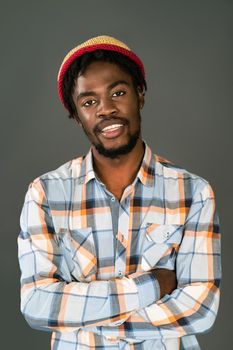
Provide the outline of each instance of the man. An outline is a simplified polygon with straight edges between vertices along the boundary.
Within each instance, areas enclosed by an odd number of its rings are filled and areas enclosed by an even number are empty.
[[[206,180],[179,167],[152,152],[147,144],[142,140],[140,111],[143,107],[146,87],[144,68],[140,59],[123,43],[109,36],[100,36],[89,40],[70,51],[63,61],[58,76],[58,89],[60,98],[70,117],[75,119],[85,132],[92,146],[86,156],[73,159],[60,167],[37,178],[29,186],[21,216],[21,231],[19,235],[19,260],[22,273],[21,284],[21,310],[28,323],[34,328],[52,332],[52,350],[99,349],[200,349],[195,334],[207,331],[213,324],[217,313],[219,301],[219,286],[221,274],[219,222],[212,188]]]

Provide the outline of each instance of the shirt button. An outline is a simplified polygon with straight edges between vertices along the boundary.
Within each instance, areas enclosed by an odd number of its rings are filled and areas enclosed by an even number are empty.
[[[115,197],[113,195],[111,198],[112,203],[113,202],[115,201]]]
[[[122,271],[119,271],[118,273],[118,277],[119,275],[120,277],[124,275],[123,274]]]
[[[164,234],[164,238],[168,238],[170,234],[169,232],[165,232]]]

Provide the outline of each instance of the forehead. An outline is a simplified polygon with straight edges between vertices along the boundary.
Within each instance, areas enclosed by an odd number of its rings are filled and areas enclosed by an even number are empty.
[[[88,65],[84,72],[77,77],[75,85],[75,90],[85,89],[93,89],[94,87],[101,86],[103,87],[116,81],[121,80],[131,85],[133,84],[132,79],[130,74],[125,71],[118,65],[114,63],[102,61],[96,61]]]

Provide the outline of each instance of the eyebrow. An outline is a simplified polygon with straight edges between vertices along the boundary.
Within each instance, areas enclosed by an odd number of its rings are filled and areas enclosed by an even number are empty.
[[[117,86],[118,85],[123,84],[129,86],[131,85],[126,81],[124,80],[118,80],[110,84],[107,88],[109,90],[110,90]],[[94,91],[84,91],[86,92],[82,92],[77,96],[77,100],[78,100],[83,97],[92,96],[96,96],[96,92]]]
[[[109,85],[108,88],[110,90],[117,86],[118,85],[123,84],[129,86],[131,85],[126,81],[124,80],[118,80],[114,82]]]

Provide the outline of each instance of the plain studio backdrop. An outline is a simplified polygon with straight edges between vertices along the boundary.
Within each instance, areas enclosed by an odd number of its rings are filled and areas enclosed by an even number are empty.
[[[232,324],[232,266],[231,261],[232,231],[232,86],[232,45],[233,1],[215,1],[196,0],[172,1],[163,0],[132,1],[128,0],[89,1],[20,1],[2,2],[0,27],[1,45],[1,165],[1,243],[0,247],[1,285],[1,349],[41,350],[50,348],[50,333],[31,330],[19,312],[19,272],[16,241],[19,230],[19,217],[28,185],[36,177],[78,156],[85,154],[89,147],[86,137],[76,123],[69,119],[58,98],[56,87],[56,76],[62,60],[67,51],[88,38],[104,34],[112,35],[127,43],[141,58],[145,65],[148,84],[145,107],[142,114],[143,137],[155,153],[164,157],[209,181],[214,190],[221,224],[223,274],[221,304],[216,322],[211,332],[198,337],[203,350],[232,349],[230,335]]]

